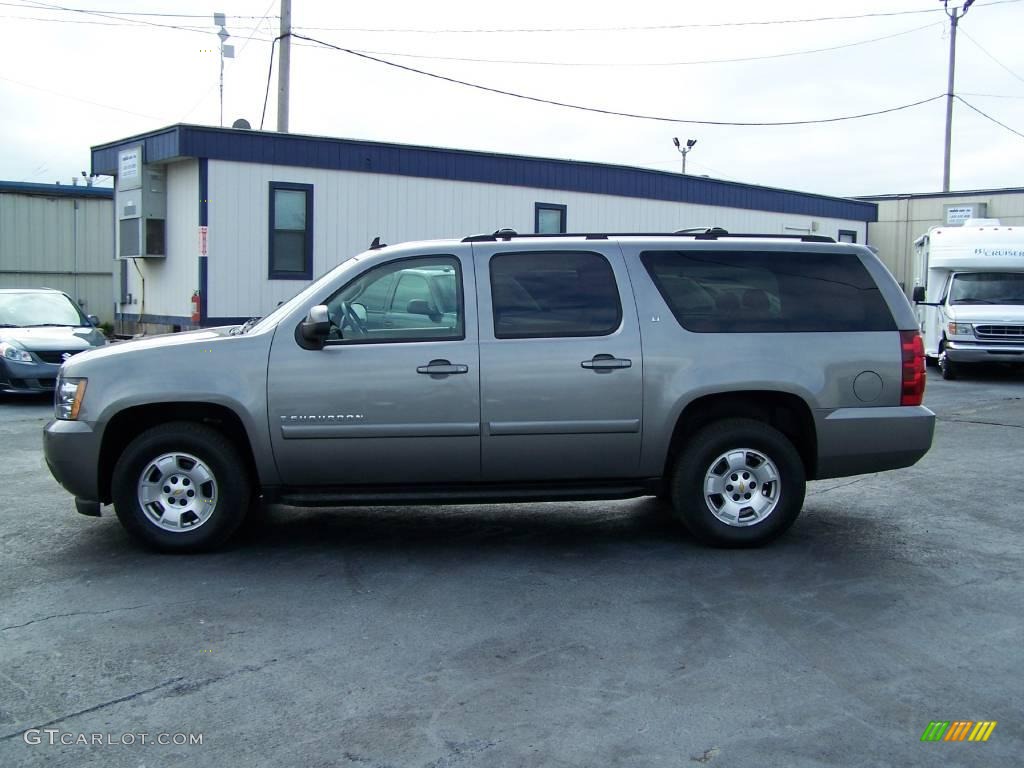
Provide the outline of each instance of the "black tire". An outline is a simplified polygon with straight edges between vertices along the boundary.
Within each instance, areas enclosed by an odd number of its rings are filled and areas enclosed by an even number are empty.
[[[958,372],[956,364],[950,360],[945,352],[945,345],[944,342],[940,344],[939,351],[938,364],[943,380],[956,380]]]
[[[190,422],[174,422],[149,429],[134,439],[125,449],[115,465],[112,480],[112,494],[116,513],[122,524],[133,537],[151,548],[166,552],[196,552],[210,550],[224,543],[242,525],[250,506],[251,489],[244,463],[234,445],[221,433],[206,425]],[[166,530],[151,518],[139,501],[139,488],[143,481],[143,473],[158,457],[176,453],[186,454],[199,460],[199,464],[213,477],[214,484],[199,494],[213,496],[212,505],[204,505],[204,519],[193,528],[175,531]],[[181,462],[182,472],[189,472],[188,459]],[[187,512],[198,521],[198,516]]]
[[[792,525],[801,511],[806,487],[805,469],[798,453],[787,437],[766,423],[751,419],[736,418],[715,422],[698,431],[678,458],[670,478],[675,516],[702,542],[717,547],[736,548],[760,546],[778,537]],[[717,458],[740,448],[762,453],[777,469],[777,478],[771,489],[775,504],[760,521],[739,525],[728,524],[719,519],[712,510],[712,502],[704,497],[705,476],[714,470]]]

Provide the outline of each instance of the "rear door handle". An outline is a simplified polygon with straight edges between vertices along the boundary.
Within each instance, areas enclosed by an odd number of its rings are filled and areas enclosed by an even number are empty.
[[[450,361],[442,359],[431,360],[427,365],[418,366],[416,370],[418,374],[437,375],[462,374],[468,373],[468,366],[463,364],[452,364]]]
[[[581,367],[601,371],[630,368],[632,364],[631,359],[622,359],[606,354],[594,355],[592,359],[581,362]]]

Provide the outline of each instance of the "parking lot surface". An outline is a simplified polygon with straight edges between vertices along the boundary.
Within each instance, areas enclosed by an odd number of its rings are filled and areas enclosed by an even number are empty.
[[[200,556],[156,556],[133,545],[107,507],[101,520],[79,517],[42,462],[41,431],[51,412],[49,401],[3,398],[0,408],[0,766],[350,766],[354,768],[469,768],[479,766],[1019,766],[1024,744],[1024,374],[994,368],[947,383],[930,370],[926,402],[939,416],[933,450],[908,470],[811,483],[803,514],[789,534],[763,550],[725,551],[702,548],[665,520],[655,501],[325,510],[272,509],[224,552]],[[988,742],[921,742],[931,721],[997,721]],[[160,736],[201,735],[202,744],[150,744]]]

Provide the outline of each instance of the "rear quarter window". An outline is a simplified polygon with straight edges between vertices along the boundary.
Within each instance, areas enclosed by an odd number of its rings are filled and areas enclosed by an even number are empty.
[[[711,333],[887,331],[896,329],[892,315],[876,284],[857,256],[851,253],[784,252],[774,251],[646,251],[641,254],[642,262],[679,324],[689,331]]]

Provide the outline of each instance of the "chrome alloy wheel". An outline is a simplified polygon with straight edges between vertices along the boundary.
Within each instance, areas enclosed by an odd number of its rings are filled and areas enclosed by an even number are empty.
[[[722,454],[711,463],[705,475],[704,484],[704,497],[710,511],[721,522],[734,527],[744,527],[761,523],[773,512],[778,504],[780,495],[780,478],[776,465],[764,454],[751,448],[738,448]]]
[[[218,488],[214,474],[200,459],[188,453],[176,452],[162,455],[147,464],[141,474],[137,486],[138,503],[150,522],[165,531],[182,532],[194,530],[209,520],[216,506],[218,498]]]

